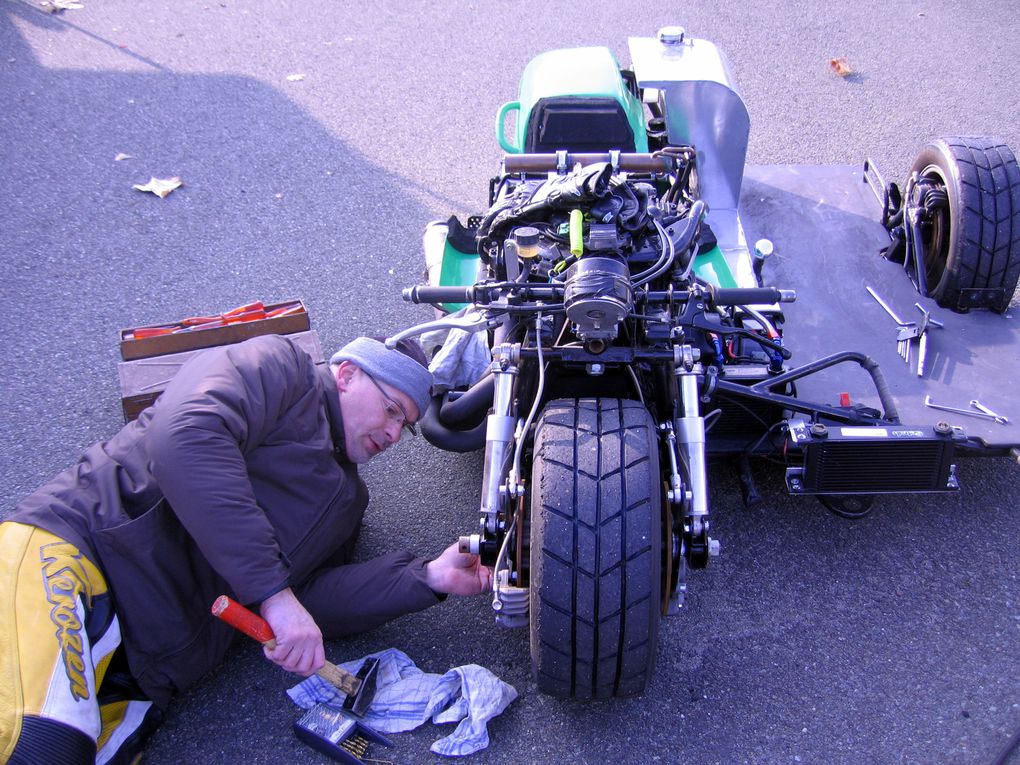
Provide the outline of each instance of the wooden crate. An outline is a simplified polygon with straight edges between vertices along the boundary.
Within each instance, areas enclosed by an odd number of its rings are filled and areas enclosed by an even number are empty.
[[[235,343],[263,334],[291,334],[311,330],[309,315],[301,300],[290,300],[264,306],[267,312],[293,304],[300,306],[298,312],[284,316],[243,322],[209,329],[195,330],[134,340],[133,334],[142,327],[120,330],[120,351],[124,361],[129,361]]]
[[[210,348],[200,348],[181,352],[130,360],[118,364],[122,408],[126,422],[133,420],[146,408],[155,402],[183,364],[197,354],[207,352]],[[293,333],[288,337],[318,364],[325,363],[318,335],[313,329],[303,332]]]

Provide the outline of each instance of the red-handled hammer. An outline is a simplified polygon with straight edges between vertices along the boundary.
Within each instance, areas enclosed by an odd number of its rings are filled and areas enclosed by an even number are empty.
[[[376,679],[379,662],[378,658],[370,658],[365,661],[356,676],[327,660],[317,674],[347,695],[342,707],[361,717],[369,707],[375,693]],[[215,616],[271,649],[276,645],[275,636],[268,622],[245,607],[225,595],[221,595],[214,603],[211,610]]]

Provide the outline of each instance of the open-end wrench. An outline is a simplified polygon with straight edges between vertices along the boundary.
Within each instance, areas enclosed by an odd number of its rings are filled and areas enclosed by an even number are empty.
[[[992,416],[1001,424],[1008,424],[1009,422],[1008,418],[998,414],[982,404],[976,399],[972,399],[969,403],[973,407]]]
[[[1001,424],[1006,424],[1000,416],[983,411],[979,411],[975,409],[967,409],[957,408],[936,404],[932,401],[930,395],[925,395],[924,405],[930,408],[985,419],[989,419]]]

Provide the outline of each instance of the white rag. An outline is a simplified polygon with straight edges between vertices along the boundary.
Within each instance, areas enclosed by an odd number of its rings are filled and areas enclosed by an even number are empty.
[[[429,365],[429,369],[433,374],[433,394],[440,394],[459,387],[469,387],[482,378],[490,367],[491,361],[491,353],[487,344],[487,335],[485,331],[470,332],[460,329],[449,329],[427,333],[421,337],[421,342],[426,348],[441,344],[441,348],[435,355]],[[450,317],[464,317],[470,312],[477,313],[475,306],[469,306],[450,315]]]
[[[379,664],[375,694],[362,722],[381,733],[397,733],[417,728],[429,719],[434,723],[460,722],[457,728],[449,735],[434,742],[430,750],[438,755],[453,756],[470,755],[487,747],[489,742],[487,722],[502,712],[518,695],[515,689],[481,666],[473,664],[454,668],[442,675],[425,673],[403,652],[391,648],[339,666],[355,674],[364,661],[370,658],[379,658]],[[317,675],[313,675],[287,691],[293,702],[305,710],[320,702],[341,705],[346,695]]]

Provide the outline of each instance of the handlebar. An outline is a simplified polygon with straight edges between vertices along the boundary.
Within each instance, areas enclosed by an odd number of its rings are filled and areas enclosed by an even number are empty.
[[[452,287],[439,287],[419,285],[404,289],[402,295],[405,301],[415,303],[488,303],[491,299],[491,291],[501,287],[497,284],[477,284],[479,285]],[[756,288],[722,288],[710,287],[707,300],[711,305],[724,306],[767,304],[793,302],[797,299],[794,290],[777,289],[772,287]],[[548,299],[562,293],[562,286],[514,284],[514,292],[535,298]],[[654,303],[669,299],[666,293],[653,292],[648,294]]]
[[[797,294],[792,290],[784,290],[771,287],[753,288],[721,288],[711,287],[708,300],[711,304],[721,306],[729,306],[759,304],[771,304],[785,302],[794,302]]]
[[[418,285],[403,290],[402,295],[404,301],[414,303],[469,303],[474,302],[474,286],[444,287],[426,286]]]

